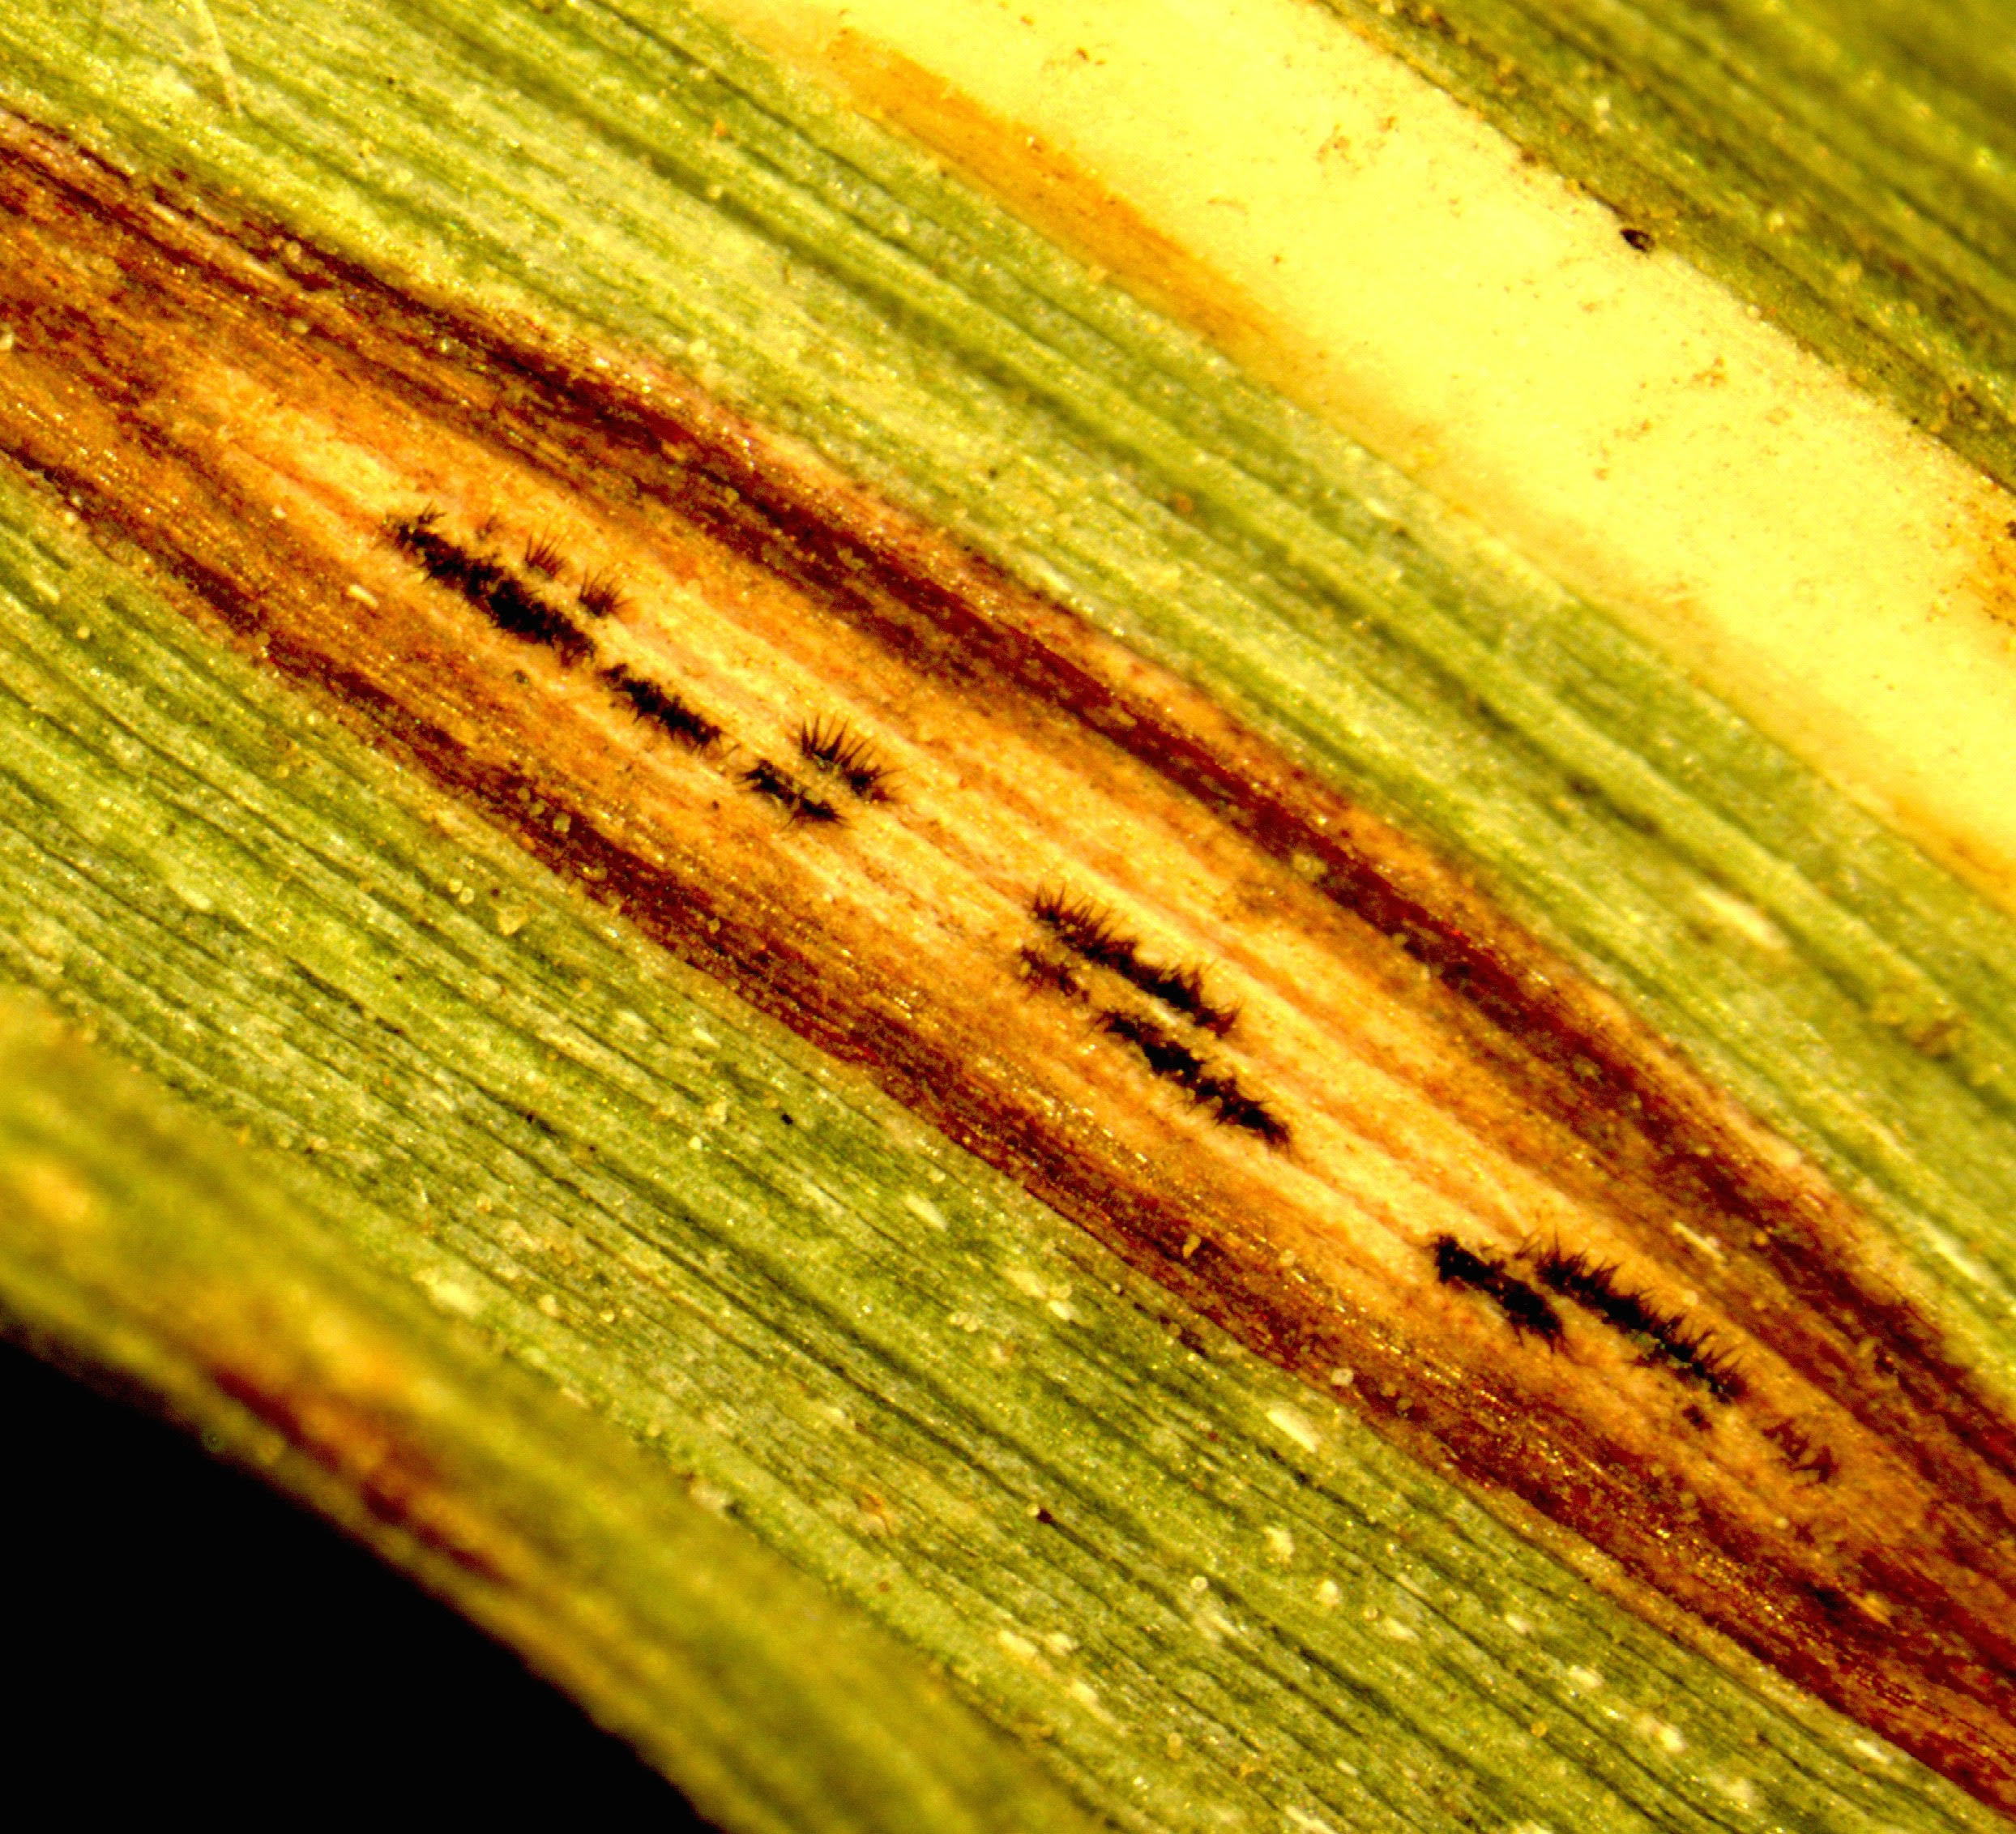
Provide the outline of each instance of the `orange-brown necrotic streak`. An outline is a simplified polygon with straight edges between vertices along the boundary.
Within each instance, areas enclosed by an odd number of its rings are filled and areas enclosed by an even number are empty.
[[[1600,1545],[1630,1573],[2003,1807],[2016,1806],[2016,1500],[2011,1425],[1874,1274],[1860,1223],[1838,1195],[1421,849],[1297,772],[1182,686],[641,358],[587,362],[532,333],[414,298],[268,228],[128,182],[16,126],[0,137],[0,308],[16,340],[0,371],[0,445],[76,506],[108,545],[150,556],[188,606],[499,822],[660,940],[879,1082],[1282,1365],[1353,1399],[1392,1433],[1476,1486]]]

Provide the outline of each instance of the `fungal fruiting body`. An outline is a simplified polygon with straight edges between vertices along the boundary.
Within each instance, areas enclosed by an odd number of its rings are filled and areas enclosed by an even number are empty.
[[[774,803],[784,811],[790,824],[838,824],[842,819],[838,808],[814,795],[769,760],[761,759],[741,772],[739,780],[754,793]]]
[[[510,635],[551,648],[565,665],[577,663],[592,653],[593,643],[567,617],[497,562],[461,546],[439,531],[440,511],[430,507],[408,517],[389,521],[386,531],[393,545],[435,582],[454,591],[487,616],[496,626]]]
[[[1215,1067],[1167,1028],[1144,1015],[1117,1008],[1104,1008],[1096,1015],[1099,1030],[1130,1046],[1154,1075],[1184,1090],[1194,1105],[1207,1112],[1219,1123],[1253,1135],[1271,1146],[1286,1147],[1292,1135],[1287,1122],[1265,1101],[1244,1088],[1232,1074]]]
[[[1192,1104],[1222,1125],[1249,1134],[1271,1147],[1284,1148],[1292,1138],[1290,1126],[1271,1104],[1244,1087],[1234,1075],[1215,1065],[1176,1032],[1143,1013],[1120,1007],[1102,1006],[1092,1015],[1099,1032],[1126,1046],[1151,1075],[1184,1091]],[[1118,931],[1110,918],[1086,902],[1042,891],[1032,902],[1032,910],[1052,935],[1082,960],[1113,969],[1131,981],[1126,968],[1138,966],[1134,942]],[[1091,997],[1085,978],[1068,959],[1049,950],[1025,944],[1017,950],[1016,972],[1025,985],[1084,1005]]]
[[[1055,887],[1039,890],[1031,904],[1031,914],[1065,947],[1089,963],[1110,970],[1148,997],[1214,1036],[1224,1037],[1237,1023],[1237,1010],[1212,1002],[1207,993],[1201,970],[1192,964],[1165,965],[1143,957],[1139,939],[1126,933],[1112,915],[1087,898]]]
[[[1715,1348],[1703,1332],[1689,1328],[1679,1316],[1658,1309],[1643,1295],[1620,1285],[1617,1269],[1582,1253],[1565,1254],[1556,1249],[1541,1256],[1535,1264],[1536,1276],[1546,1289],[1570,1301],[1632,1341],[1645,1362],[1661,1368],[1724,1402],[1736,1400],[1745,1392],[1743,1379],[1728,1355]]]
[[[838,719],[819,718],[800,724],[793,737],[799,753],[808,764],[842,783],[856,798],[865,802],[886,802],[889,768],[879,761],[868,742]]]
[[[600,678],[615,694],[629,703],[638,717],[646,720],[680,743],[694,750],[704,750],[720,738],[724,729],[690,705],[679,694],[649,678],[637,674],[620,663],[603,669]]]
[[[1436,1277],[1444,1285],[1479,1292],[1493,1302],[1516,1335],[1531,1334],[1552,1345],[1560,1340],[1564,1332],[1559,1316],[1542,1294],[1509,1272],[1502,1263],[1482,1257],[1446,1234],[1437,1237],[1433,1246]]]
[[[1068,960],[1025,944],[1018,950],[1017,970],[1019,977],[1033,990],[1048,992],[1075,1002],[1081,1002],[1087,996],[1084,982]]]

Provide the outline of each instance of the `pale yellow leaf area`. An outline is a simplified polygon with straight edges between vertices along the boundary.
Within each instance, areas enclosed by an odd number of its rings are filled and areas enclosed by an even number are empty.
[[[723,0],[734,25],[848,90],[856,105],[908,130],[1122,284],[1194,322],[1251,370],[1339,425],[1557,579],[1653,639],[1695,677],[1892,824],[2016,909],[2016,500],[1674,254],[1629,246],[1617,218],[1395,59],[1299,0]]]

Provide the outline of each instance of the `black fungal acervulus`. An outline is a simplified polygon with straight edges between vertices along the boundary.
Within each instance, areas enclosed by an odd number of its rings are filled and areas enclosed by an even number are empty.
[[[392,545],[436,583],[455,592],[506,634],[552,649],[565,665],[583,661],[593,653],[593,643],[566,615],[499,562],[460,545],[440,531],[441,511],[430,506],[411,516],[388,519],[385,531]]]
[[[761,759],[740,774],[739,781],[754,793],[774,803],[785,813],[789,825],[838,825],[843,820],[839,809],[809,792],[771,762]]]
[[[1582,1253],[1564,1254],[1557,1248],[1540,1257],[1534,1266],[1537,1278],[1548,1290],[1574,1302],[1632,1342],[1645,1363],[1657,1366],[1725,1403],[1740,1399],[1745,1391],[1744,1380],[1727,1353],[1715,1348],[1705,1333],[1688,1327],[1678,1315],[1659,1310],[1642,1294],[1621,1285],[1616,1268]]]
[[[1019,979],[1032,990],[1049,993],[1080,1003],[1088,996],[1085,983],[1068,960],[1024,944],[1017,951],[1017,971]]]
[[[1781,1420],[1763,1428],[1764,1436],[1777,1447],[1790,1470],[1811,1481],[1822,1484],[1832,1482],[1840,1468],[1834,1452],[1824,1443],[1817,1444],[1793,1421]]]
[[[1126,933],[1113,917],[1087,898],[1054,888],[1043,888],[1031,899],[1031,913],[1057,940],[1081,959],[1114,973],[1143,994],[1213,1036],[1224,1037],[1237,1022],[1237,1009],[1216,1003],[1208,996],[1201,970],[1190,964],[1165,965],[1143,957],[1138,938]]]
[[[703,752],[720,739],[724,729],[692,707],[679,694],[648,678],[634,673],[620,663],[603,669],[600,679],[630,706],[634,714],[690,750]]]
[[[1232,1076],[1220,1074],[1207,1075],[1192,1092],[1194,1100],[1208,1109],[1219,1123],[1253,1135],[1271,1148],[1286,1148],[1292,1137],[1288,1123],[1263,1101],[1245,1091]]]
[[[1540,1293],[1510,1273],[1501,1263],[1485,1259],[1446,1234],[1438,1237],[1433,1246],[1436,1276],[1444,1285],[1481,1293],[1495,1304],[1516,1336],[1533,1335],[1552,1346],[1561,1339],[1564,1329],[1557,1313]]]
[[[1195,1090],[1207,1072],[1205,1061],[1166,1028],[1138,1015],[1110,1008],[1100,1013],[1100,1029],[1132,1046],[1155,1075],[1187,1089]]]
[[[1138,940],[1121,930],[1114,917],[1087,899],[1057,889],[1043,888],[1036,894],[1029,908],[1036,921],[1083,960],[1121,973],[1134,962]]]
[[[1140,1014],[1108,1007],[1099,1011],[1096,1022],[1101,1032],[1131,1048],[1152,1075],[1184,1090],[1194,1105],[1207,1112],[1216,1122],[1253,1135],[1271,1147],[1286,1148],[1292,1135],[1288,1124],[1262,1100],[1245,1089],[1232,1075],[1215,1067],[1170,1029]]]
[[[800,756],[811,767],[842,783],[857,800],[872,803],[888,801],[889,768],[878,759],[869,743],[839,720],[820,719],[800,724],[793,737]]]

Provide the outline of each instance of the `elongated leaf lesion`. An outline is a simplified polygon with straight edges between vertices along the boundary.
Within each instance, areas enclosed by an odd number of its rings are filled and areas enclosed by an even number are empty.
[[[835,1052],[1293,1371],[1319,1382],[1349,1366],[1352,1397],[1386,1429],[1604,1546],[1637,1576],[1913,1746],[1994,1788],[2010,1483],[1993,1456],[2002,1421],[1897,1297],[1860,1274],[1854,1213],[1587,984],[1394,830],[1303,776],[1194,695],[639,358],[628,376],[577,366],[506,326],[425,310],[353,267],[340,296],[260,267],[257,248],[157,199],[143,216],[122,179],[20,133],[8,169],[19,284],[89,242],[152,285],[96,296],[58,356],[47,316],[27,315],[6,438],[17,458],[63,479],[104,539],[138,548],[292,678],[665,944]],[[569,602],[507,557],[545,543],[576,588]],[[1509,1263],[1523,1255],[1582,1316],[1572,1331]],[[1869,1381],[1848,1347],[1881,1342],[1894,1379]],[[1971,1671],[1934,1657],[1954,1634],[1978,1654]],[[1716,1404],[1713,1417],[1668,1392],[1679,1374]],[[1827,1446],[1827,1482],[1784,1429]],[[296,243],[292,269],[334,260]],[[1031,948],[1031,927],[1077,964]]]

